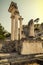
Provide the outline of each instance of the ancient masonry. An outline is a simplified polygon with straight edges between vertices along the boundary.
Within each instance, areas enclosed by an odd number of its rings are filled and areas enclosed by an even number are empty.
[[[12,41],[15,41],[15,40],[21,40],[23,38],[22,36],[24,35],[22,35],[22,21],[23,19],[22,16],[21,17],[16,3],[13,2],[12,1],[8,10],[11,13],[11,39]],[[29,23],[29,37],[32,37],[32,40],[31,41],[28,39],[28,40],[25,40],[25,42],[22,43],[22,51],[20,52],[21,54],[34,54],[34,53],[43,53],[43,48],[42,48],[42,41],[36,41],[36,40],[33,40],[34,37],[35,37],[35,32],[34,32],[34,22],[32,18]],[[18,31],[18,20],[20,25],[20,31]],[[16,45],[16,49],[18,50],[18,47],[17,47],[18,44]],[[20,39],[17,39],[20,38]],[[19,33],[19,35],[18,34]],[[19,37],[19,36],[21,36]],[[33,41],[32,40],[33,40]],[[30,41],[30,42],[29,41]],[[20,43],[21,44],[21,43]],[[31,44],[30,44],[31,43]],[[27,46],[27,47],[26,47]],[[28,49],[28,50],[27,50]],[[30,51],[31,50],[31,51]]]
[[[35,37],[34,30],[34,22],[32,18],[29,23],[29,37],[32,36],[30,37]]]
[[[22,16],[20,16],[18,9],[17,4],[13,2],[11,2],[11,4],[8,10],[11,14],[11,40],[13,41],[14,40],[18,40],[18,21],[19,19],[20,29],[20,33],[19,31],[20,35],[20,40],[22,37],[22,33],[21,35],[22,29],[22,20],[23,20]],[[29,22],[29,36],[33,36],[34,38],[34,22],[35,21],[31,20],[33,22]]]
[[[0,54],[0,65],[43,65],[43,47],[42,48],[43,40],[41,39],[41,40],[39,40],[35,38],[35,33],[34,33],[34,22],[33,19],[31,19],[28,25],[29,25],[29,33],[28,34],[29,34],[29,37],[28,38],[23,38],[22,31],[24,29],[22,28],[22,21],[23,21],[23,19],[22,16],[20,16],[19,10],[18,10],[17,4],[13,2],[12,1],[8,10],[11,13],[11,17],[10,18],[11,18],[11,40],[4,43],[8,43],[4,45],[3,43],[3,46],[0,52],[5,52]],[[19,21],[20,27],[19,26],[20,30],[18,31],[18,21]],[[7,53],[5,53],[7,49]],[[19,35],[18,34],[19,34]],[[19,37],[20,36],[20,37]],[[35,39],[34,38],[35,38]]]
[[[20,16],[18,9],[17,4],[13,2],[11,2],[11,4],[8,10],[11,14],[11,40],[18,40],[18,19],[20,23],[20,40],[22,37],[21,33],[22,29],[22,20],[23,20],[22,16]]]
[[[22,39],[22,33],[21,35],[22,29],[22,19],[23,21],[22,15],[21,17],[16,3],[12,2],[11,3],[11,4],[8,10],[11,14],[11,39],[12,41],[17,40],[18,40],[19,37],[18,37],[18,33],[21,33],[19,35],[20,35],[20,39]],[[34,23],[33,18],[30,23],[29,21],[29,36],[35,37],[33,36],[35,36],[34,31]],[[18,21],[19,19],[20,28],[20,32],[18,32]]]

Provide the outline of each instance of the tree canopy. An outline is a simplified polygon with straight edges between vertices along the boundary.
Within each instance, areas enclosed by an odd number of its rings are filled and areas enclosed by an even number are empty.
[[[4,40],[5,38],[10,36],[11,34],[5,30],[3,26],[2,26],[0,22],[0,39]]]
[[[0,22],[0,39],[5,39],[5,34],[4,36],[5,32],[4,28],[1,24]]]

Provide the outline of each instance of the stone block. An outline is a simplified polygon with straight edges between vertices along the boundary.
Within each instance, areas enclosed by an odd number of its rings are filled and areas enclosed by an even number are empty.
[[[43,53],[42,43],[37,41],[36,43],[36,41],[32,41],[32,43],[30,40],[30,43],[28,39],[26,42],[25,40],[22,44],[24,45],[22,45],[21,54],[25,55],[30,54],[32,54]]]
[[[10,63],[1,63],[0,65],[10,65]]]

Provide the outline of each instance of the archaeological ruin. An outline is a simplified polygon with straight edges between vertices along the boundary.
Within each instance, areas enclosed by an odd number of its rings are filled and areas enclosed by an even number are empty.
[[[28,26],[25,27],[25,25],[23,29],[23,25],[22,24],[23,19],[22,16],[20,14],[19,10],[18,9],[17,3],[14,2],[11,2],[10,7],[9,7],[8,11],[11,14],[10,19],[11,19],[11,40],[10,41],[5,41],[3,42],[4,44],[1,46],[2,48],[0,49],[0,65],[43,65],[43,39],[38,39],[38,38],[36,38],[36,36],[35,36],[35,30],[34,30],[34,20],[32,19],[29,21]],[[18,21],[19,21],[19,28],[18,28]],[[26,30],[28,30],[26,31]],[[27,32],[28,31],[28,32]]]

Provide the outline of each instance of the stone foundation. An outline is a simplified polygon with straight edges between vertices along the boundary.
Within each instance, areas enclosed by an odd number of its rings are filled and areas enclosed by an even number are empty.
[[[37,63],[14,63],[16,64],[12,63],[11,65],[41,65]]]
[[[41,43],[41,41],[37,41],[33,40],[35,41],[30,40],[32,41],[26,40],[28,41],[25,40],[22,44],[21,54],[25,55],[30,54],[32,54],[43,53],[42,41]]]

